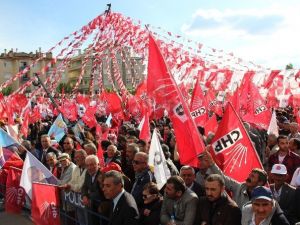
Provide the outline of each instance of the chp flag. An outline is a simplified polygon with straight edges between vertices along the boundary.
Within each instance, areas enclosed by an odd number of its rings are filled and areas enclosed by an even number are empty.
[[[240,119],[230,103],[228,103],[223,116],[222,120],[219,125],[218,129],[215,136],[212,141],[212,148],[211,152],[217,164],[224,173],[226,175],[242,183],[246,179],[253,168],[258,168],[263,169],[262,165],[255,149]]]
[[[163,106],[168,112],[174,128],[180,161],[183,165],[197,166],[198,162],[197,155],[204,151],[205,146],[196,125],[191,116],[190,111],[177,84],[176,83],[174,78],[170,72],[158,47],[153,37],[149,34],[149,52],[148,65],[147,88],[148,95],[154,99],[156,104]]]
[[[7,179],[6,184],[5,205],[5,211],[10,213],[14,213],[18,214],[21,213],[23,207],[25,202],[25,190],[19,185],[20,183],[20,179],[22,171],[21,169],[13,167],[10,167],[8,171]]]
[[[59,191],[57,186],[41,183],[33,183],[32,186],[32,204],[31,215],[35,224],[38,225],[60,225],[59,206]]]

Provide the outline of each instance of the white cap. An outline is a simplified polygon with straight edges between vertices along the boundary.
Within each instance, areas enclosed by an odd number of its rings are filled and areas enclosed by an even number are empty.
[[[274,164],[271,171],[272,174],[279,174],[283,175],[287,174],[287,170],[285,165],[283,164]]]

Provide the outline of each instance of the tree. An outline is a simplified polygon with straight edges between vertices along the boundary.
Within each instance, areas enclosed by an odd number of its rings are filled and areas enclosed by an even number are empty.
[[[285,69],[287,70],[294,69],[293,65],[294,64],[290,63],[288,64],[287,64]]]
[[[2,89],[2,91],[1,91],[3,95],[7,96],[11,94],[12,92],[13,91],[11,86],[9,86],[7,87]]]
[[[57,87],[57,92],[62,93],[62,90],[64,90],[64,93],[71,93],[72,89],[71,85],[69,84],[71,83],[60,83]]]

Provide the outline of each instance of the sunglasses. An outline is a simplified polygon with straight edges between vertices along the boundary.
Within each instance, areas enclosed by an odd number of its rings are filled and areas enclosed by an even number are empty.
[[[133,160],[132,163],[137,165],[145,163],[146,162],[136,161],[138,160]]]

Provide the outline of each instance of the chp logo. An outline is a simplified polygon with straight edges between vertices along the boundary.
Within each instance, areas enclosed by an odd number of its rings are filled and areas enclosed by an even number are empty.
[[[24,201],[25,193],[24,189],[21,187],[15,188],[17,187],[9,187],[7,190],[6,197],[8,202],[15,204],[19,205],[17,206],[22,206],[24,205]]]
[[[197,118],[205,114],[206,112],[206,111],[205,107],[201,107],[191,112],[191,115],[193,119]]]
[[[267,107],[265,105],[262,105],[258,106],[255,110],[255,115],[257,115],[265,111],[267,111]]]
[[[240,129],[238,128],[235,129],[229,132],[225,135],[220,138],[212,144],[213,148],[217,154],[218,154],[231,147],[237,143],[237,142],[243,138],[243,136]]]
[[[57,219],[59,214],[58,211],[59,213],[57,206],[54,202],[48,203],[50,202],[45,201],[41,206],[40,208],[41,210],[41,218],[45,221],[51,220],[51,218],[56,219]]]
[[[177,104],[173,109],[173,113],[179,118],[181,122],[185,122],[187,120],[187,116],[185,115],[183,107],[181,103]]]

